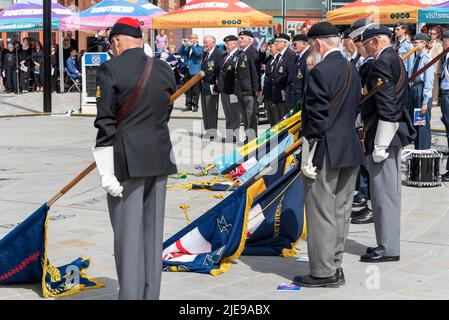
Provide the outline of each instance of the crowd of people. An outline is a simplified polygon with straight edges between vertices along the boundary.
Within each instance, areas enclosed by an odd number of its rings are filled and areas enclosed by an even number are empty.
[[[217,126],[219,99],[221,101],[226,120],[226,132],[222,142],[237,142],[241,120],[245,130],[245,142],[257,136],[259,103],[263,103],[271,126],[275,124],[291,111],[302,108],[303,134],[302,170],[309,230],[308,241],[311,275],[295,277],[294,282],[302,286],[338,286],[345,283],[341,265],[344,243],[350,222],[354,224],[375,223],[377,246],[367,249],[360,262],[377,262],[398,261],[400,256],[401,170],[401,149],[412,143],[417,151],[432,148],[431,123],[431,107],[441,106],[443,124],[449,133],[449,63],[448,56],[449,32],[438,26],[426,28],[413,35],[405,22],[397,23],[392,29],[381,25],[366,25],[366,20],[359,20],[343,33],[327,22],[319,23],[307,32],[294,35],[278,34],[258,49],[254,45],[254,36],[250,30],[224,37],[225,51],[219,49],[213,36],[205,36],[201,46],[195,33],[183,40],[177,56],[171,47],[169,54],[183,81],[187,81],[202,70],[206,75],[199,84],[187,92],[184,111],[198,112],[200,100],[204,125],[203,138],[213,140],[218,137]],[[442,181],[449,181],[449,164],[446,173],[442,175]],[[164,40],[159,49],[164,53],[169,46]],[[329,248],[329,243],[337,243],[336,247]],[[354,184],[357,192],[354,197]]]
[[[44,84],[44,74],[43,70],[44,56],[44,50],[41,42],[31,37],[24,37],[20,42],[16,35],[12,40],[5,45],[0,38],[0,92],[17,94],[31,92],[42,92]],[[63,41],[63,52],[64,70],[73,80],[80,79],[81,62],[80,55],[78,58],[78,45],[76,40],[72,38],[72,33],[69,31]],[[59,49],[54,40],[51,45],[51,91],[55,92],[58,88],[57,84],[59,80]]]

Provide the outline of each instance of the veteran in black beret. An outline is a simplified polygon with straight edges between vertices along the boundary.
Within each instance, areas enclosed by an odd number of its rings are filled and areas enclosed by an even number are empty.
[[[407,108],[408,102],[409,90],[407,73],[401,59],[391,45],[391,31],[385,26],[380,26],[366,29],[362,35],[362,41],[369,55],[374,57],[375,61],[368,76],[366,92],[375,92],[361,108],[361,114],[366,134],[365,143],[367,157],[366,163],[370,178],[370,186],[371,200],[376,234],[377,246],[368,248],[366,254],[361,257],[361,261],[369,263],[396,261],[400,260],[400,226],[401,204],[401,153],[402,147],[412,142],[414,137],[414,131]]]
[[[163,234],[167,176],[178,171],[171,157],[172,147],[168,129],[169,101],[176,88],[175,77],[169,65],[162,60],[150,58],[144,52],[140,22],[136,19],[125,17],[117,20],[110,33],[110,40],[114,58],[103,63],[98,69],[96,81],[97,85],[96,90],[97,114],[94,124],[98,130],[93,153],[103,186],[107,193],[107,202],[114,235],[114,249],[119,287],[119,299],[134,300],[159,300],[161,279]],[[141,87],[140,92],[133,93],[136,87]]]
[[[307,82],[308,74],[307,64],[306,62],[311,50],[308,41],[308,37],[302,34],[298,34],[294,36],[292,43],[292,48],[296,55],[294,62],[291,66],[291,69],[289,73],[288,84],[288,93],[287,97],[289,105],[291,109],[295,108],[298,104],[303,105],[305,86]]]
[[[353,40],[350,35],[352,32],[351,28],[344,31],[342,39],[343,39],[343,54],[347,60],[356,65],[360,58],[360,56],[357,52],[357,49]]]
[[[271,90],[273,118],[269,123],[276,123],[280,121],[291,109],[287,99],[288,89],[288,80],[290,76],[291,68],[295,61],[296,55],[292,49],[290,49],[290,36],[282,33],[280,34],[276,34],[274,40],[274,45],[276,48],[277,53],[272,64],[273,71],[270,75],[271,79]]]
[[[234,84],[235,70],[238,58],[238,38],[234,35],[228,35],[223,39],[226,49],[226,54],[224,55],[220,64],[218,79],[218,87],[220,94],[226,121],[226,134],[222,142],[236,142],[238,137],[241,118],[241,113],[237,97],[235,94]]]
[[[236,66],[234,79],[235,83],[234,89],[238,99],[245,131],[245,142],[254,139],[257,135],[257,129],[258,125],[257,120],[257,115],[256,98],[261,95],[261,80],[260,57],[258,50],[253,46],[254,40],[254,36],[252,32],[248,30],[244,30],[239,33],[239,43],[238,60]]]
[[[310,271],[310,275],[294,277],[293,281],[296,285],[307,287],[338,287],[346,283],[342,267],[344,248],[350,221],[351,209],[358,168],[364,161],[364,154],[355,127],[361,88],[360,78],[354,66],[343,57],[339,49],[341,38],[336,28],[328,22],[321,22],[312,26],[308,34],[309,42],[314,54],[320,55],[321,61],[310,71],[302,117],[303,134],[302,143],[301,168],[303,175],[303,185],[305,197],[305,205],[308,224],[308,237],[307,241]]]

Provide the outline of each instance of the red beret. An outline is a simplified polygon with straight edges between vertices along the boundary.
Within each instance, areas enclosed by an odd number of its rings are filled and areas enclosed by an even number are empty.
[[[128,35],[137,38],[142,38],[142,33],[139,20],[134,18],[128,17],[124,17],[119,19],[118,19],[112,28],[109,36],[109,40],[111,40],[112,36],[116,34]]]

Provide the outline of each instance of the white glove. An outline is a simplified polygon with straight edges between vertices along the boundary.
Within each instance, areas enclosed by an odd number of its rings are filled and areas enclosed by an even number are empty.
[[[315,180],[316,178],[317,173],[316,172],[317,168],[313,165],[313,159],[315,152],[317,143],[316,142],[313,146],[311,151],[310,149],[310,145],[308,141],[305,137],[302,137],[302,153],[301,166],[301,170],[304,175],[305,176],[311,179]]]
[[[114,168],[114,156],[113,154],[114,150],[112,146],[108,147],[101,147],[93,148],[93,153],[97,166],[99,173],[101,178],[102,186],[111,196],[116,197],[122,197],[123,188],[120,184],[115,175]]]
[[[390,154],[386,152],[399,127],[399,123],[395,122],[391,122],[379,120],[374,143],[374,149],[372,155],[374,162],[379,163],[386,160]]]
[[[364,124],[360,113],[359,113],[356,119],[355,128],[359,128],[364,126]]]

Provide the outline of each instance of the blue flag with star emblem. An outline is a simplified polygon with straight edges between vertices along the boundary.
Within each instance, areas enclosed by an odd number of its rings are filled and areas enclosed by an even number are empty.
[[[230,262],[239,257],[244,247],[246,238],[246,228],[248,213],[251,207],[252,198],[246,186],[242,186],[235,191],[211,209],[165,242],[163,246],[163,271],[187,271],[217,275],[227,271],[230,266]]]

